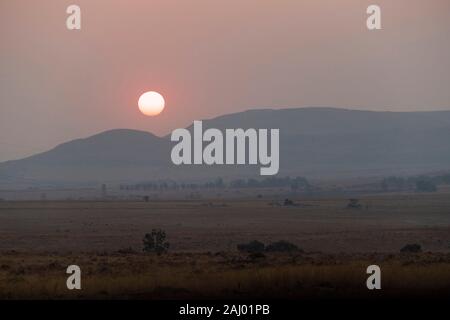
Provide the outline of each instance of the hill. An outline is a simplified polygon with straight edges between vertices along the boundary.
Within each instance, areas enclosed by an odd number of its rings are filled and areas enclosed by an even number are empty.
[[[324,108],[274,109],[253,110],[221,116],[203,121],[204,128],[276,128],[280,129],[280,175],[297,175],[318,178],[381,176],[393,174],[415,174],[450,169],[450,111],[422,112],[378,112]],[[159,137],[147,132],[124,129],[118,129],[101,133],[85,139],[77,139],[60,145],[49,151],[19,160],[0,163],[0,178],[2,186],[17,186],[84,184],[106,182],[125,182],[172,178],[189,180],[210,179],[220,176],[227,178],[257,175],[259,166],[189,166],[175,167],[170,160],[171,143],[169,136]]]

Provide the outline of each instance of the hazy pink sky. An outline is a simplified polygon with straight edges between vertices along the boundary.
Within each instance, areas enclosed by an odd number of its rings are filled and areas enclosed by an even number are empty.
[[[444,0],[231,0],[155,0],[151,1],[123,0],[56,0],[50,1],[0,0],[0,161],[18,158],[46,150],[62,142],[115,128],[141,129],[160,135],[167,134],[174,128],[186,126],[194,120],[255,108],[273,108],[321,106],[394,111],[450,109],[450,0]],[[167,104],[165,111],[158,117],[151,118],[141,115],[136,105],[140,94],[147,90],[157,90],[165,96]],[[370,32],[366,28],[366,9],[369,4],[378,4],[382,7],[383,31]],[[76,3],[82,8],[82,31],[66,30],[66,7]]]

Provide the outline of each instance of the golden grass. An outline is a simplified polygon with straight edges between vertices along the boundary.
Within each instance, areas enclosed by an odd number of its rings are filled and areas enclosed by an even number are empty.
[[[351,256],[308,254],[273,254],[260,259],[252,259],[247,256],[236,253],[208,254],[177,253],[158,256],[140,254],[116,254],[104,255],[88,254],[66,255],[28,255],[16,253],[0,256],[0,299],[75,299],[79,298],[96,299],[134,298],[142,299],[223,298],[313,298],[367,297],[380,294],[366,289],[366,267],[371,264],[379,264],[382,270],[382,295],[389,297],[417,295],[424,296],[450,293],[450,254],[392,255],[355,255]],[[71,264],[78,264],[82,270],[82,290],[69,291],[66,287],[66,267]]]

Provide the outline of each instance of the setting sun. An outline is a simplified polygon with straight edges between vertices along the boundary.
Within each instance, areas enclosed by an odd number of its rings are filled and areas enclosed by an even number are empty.
[[[154,91],[149,91],[141,95],[138,101],[139,110],[145,115],[150,116],[155,116],[161,113],[163,110],[165,106],[165,101],[162,95]]]

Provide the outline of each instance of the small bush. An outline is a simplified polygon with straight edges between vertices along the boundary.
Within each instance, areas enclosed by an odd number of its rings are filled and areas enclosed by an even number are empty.
[[[418,244],[408,244],[401,248],[400,252],[405,253],[420,253],[422,250],[421,246]]]
[[[251,242],[243,244],[238,244],[237,247],[238,251],[242,252],[253,253],[260,253],[264,252],[265,248],[264,242],[263,244],[262,242],[255,240],[251,241]]]
[[[349,199],[349,203],[347,204],[347,208],[354,208],[358,209],[362,207],[363,206],[359,203],[359,199]]]
[[[266,250],[268,252],[290,252],[301,251],[296,245],[287,241],[281,240],[267,245]]]
[[[148,252],[154,252],[158,254],[159,255],[168,251],[169,246],[169,242],[165,241],[166,237],[166,234],[164,230],[160,229],[153,229],[151,233],[149,233],[145,234],[143,241],[143,245],[144,245],[143,251]]]
[[[287,206],[293,206],[295,205],[293,201],[287,198],[284,200],[284,204],[282,205]]]

